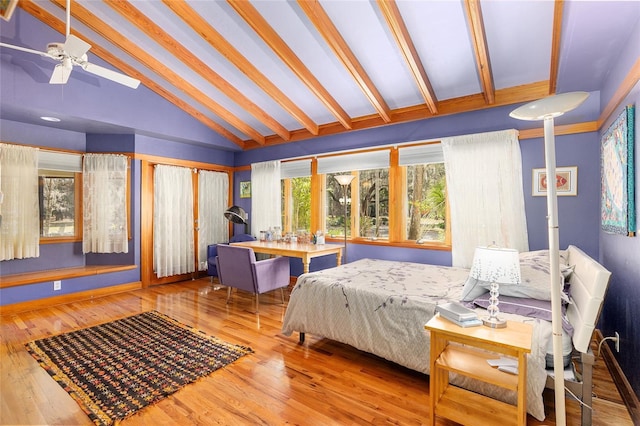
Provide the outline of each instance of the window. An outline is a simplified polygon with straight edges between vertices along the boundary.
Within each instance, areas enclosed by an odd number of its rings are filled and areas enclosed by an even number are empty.
[[[281,204],[282,208],[282,229],[284,233],[302,230],[310,231],[311,223],[311,159],[282,162],[280,167],[280,171],[282,180],[282,200]]]
[[[446,212],[446,191],[444,163],[436,163],[407,166],[406,177],[406,197],[407,201],[406,222],[406,239],[421,242],[445,242]]]
[[[40,232],[41,242],[52,242],[60,240],[80,240],[82,235],[81,200],[82,177],[81,172],[82,156],[78,154],[40,150],[38,154],[39,169],[38,173],[40,220]]]
[[[282,224],[284,232],[295,232],[302,229],[306,230],[310,230],[311,220],[311,177],[296,177],[298,178],[282,179],[282,190],[283,198],[282,202],[283,216],[283,220]]]
[[[76,191],[75,178],[73,173],[44,171],[40,169],[39,174],[40,229],[40,237],[74,237],[76,234],[75,224],[76,208]]]
[[[399,166],[403,168],[405,179],[404,185],[405,193],[403,199],[406,200],[404,219],[406,222],[404,239],[420,243],[433,242],[445,242],[447,238],[446,231],[447,220],[446,215],[446,186],[444,160],[440,144],[427,144],[399,148]]]
[[[313,232],[319,229],[325,231],[328,237],[340,239],[346,237],[355,241],[373,241],[377,244],[420,245],[424,247],[447,247],[450,243],[448,227],[446,186],[444,160],[440,143],[425,143],[418,145],[411,145],[321,156],[314,160],[286,161],[282,163],[282,225],[285,233],[302,229]],[[350,173],[354,179],[345,189],[339,184],[335,177]],[[292,172],[297,168],[304,172]]]

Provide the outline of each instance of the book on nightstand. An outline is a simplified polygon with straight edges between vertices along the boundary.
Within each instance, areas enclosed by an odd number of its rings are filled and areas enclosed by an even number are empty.
[[[447,317],[439,313],[440,316],[446,320],[451,322],[459,326],[464,328],[471,327],[479,326],[483,324],[483,321],[477,318],[475,319],[459,321]]]
[[[478,318],[477,314],[473,310],[469,309],[458,303],[454,302],[450,302],[441,305],[437,305],[435,311],[442,317],[462,327],[469,327],[482,325],[482,321]]]

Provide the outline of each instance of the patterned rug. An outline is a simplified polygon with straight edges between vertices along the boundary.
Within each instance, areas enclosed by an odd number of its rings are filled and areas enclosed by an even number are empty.
[[[252,352],[251,348],[230,344],[194,329],[156,311],[151,311],[93,327],[26,343],[27,350],[39,363],[77,402],[96,425],[111,425],[164,398],[190,383]]]

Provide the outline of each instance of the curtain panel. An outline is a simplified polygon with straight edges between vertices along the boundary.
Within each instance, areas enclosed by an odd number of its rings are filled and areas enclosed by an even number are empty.
[[[194,272],[195,268],[193,217],[194,219],[193,202],[194,198],[192,180],[192,170],[188,168],[164,165],[156,165],[154,172],[154,202],[153,227],[154,249],[154,270],[158,278]]]
[[[280,161],[267,161],[269,162],[255,163],[251,165],[251,180],[252,192],[251,207],[252,217],[250,221],[251,225],[251,231],[254,236],[258,236],[261,230],[267,230],[276,226],[281,226],[282,219],[281,202],[281,170]]]
[[[83,164],[83,253],[128,253],[127,196],[128,162],[127,156],[116,154],[85,154]]]
[[[7,260],[39,257],[40,214],[38,188],[38,149],[30,147],[8,144],[0,144],[0,261]]]
[[[447,186],[451,215],[452,253],[452,265],[460,267],[471,267],[474,251],[477,246],[495,245],[516,249],[520,251],[528,251],[528,237],[524,201],[521,153],[516,129],[446,138],[442,139],[442,144],[445,163]]]
[[[228,222],[224,216],[224,213],[228,207],[229,189],[229,178],[228,173],[200,170],[198,180],[198,260],[199,270],[207,270],[207,246],[211,244],[215,244],[227,242],[229,238],[229,231]]]

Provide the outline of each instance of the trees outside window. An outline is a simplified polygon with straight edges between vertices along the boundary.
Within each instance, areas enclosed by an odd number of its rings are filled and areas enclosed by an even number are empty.
[[[437,241],[441,242],[445,240],[446,216],[446,187],[444,163],[435,163],[407,166],[406,180],[407,200],[407,239],[419,241]]]
[[[49,173],[45,172],[39,176],[39,186],[40,192],[39,196],[40,206],[40,237],[76,237],[76,185],[74,173],[61,172]]]

